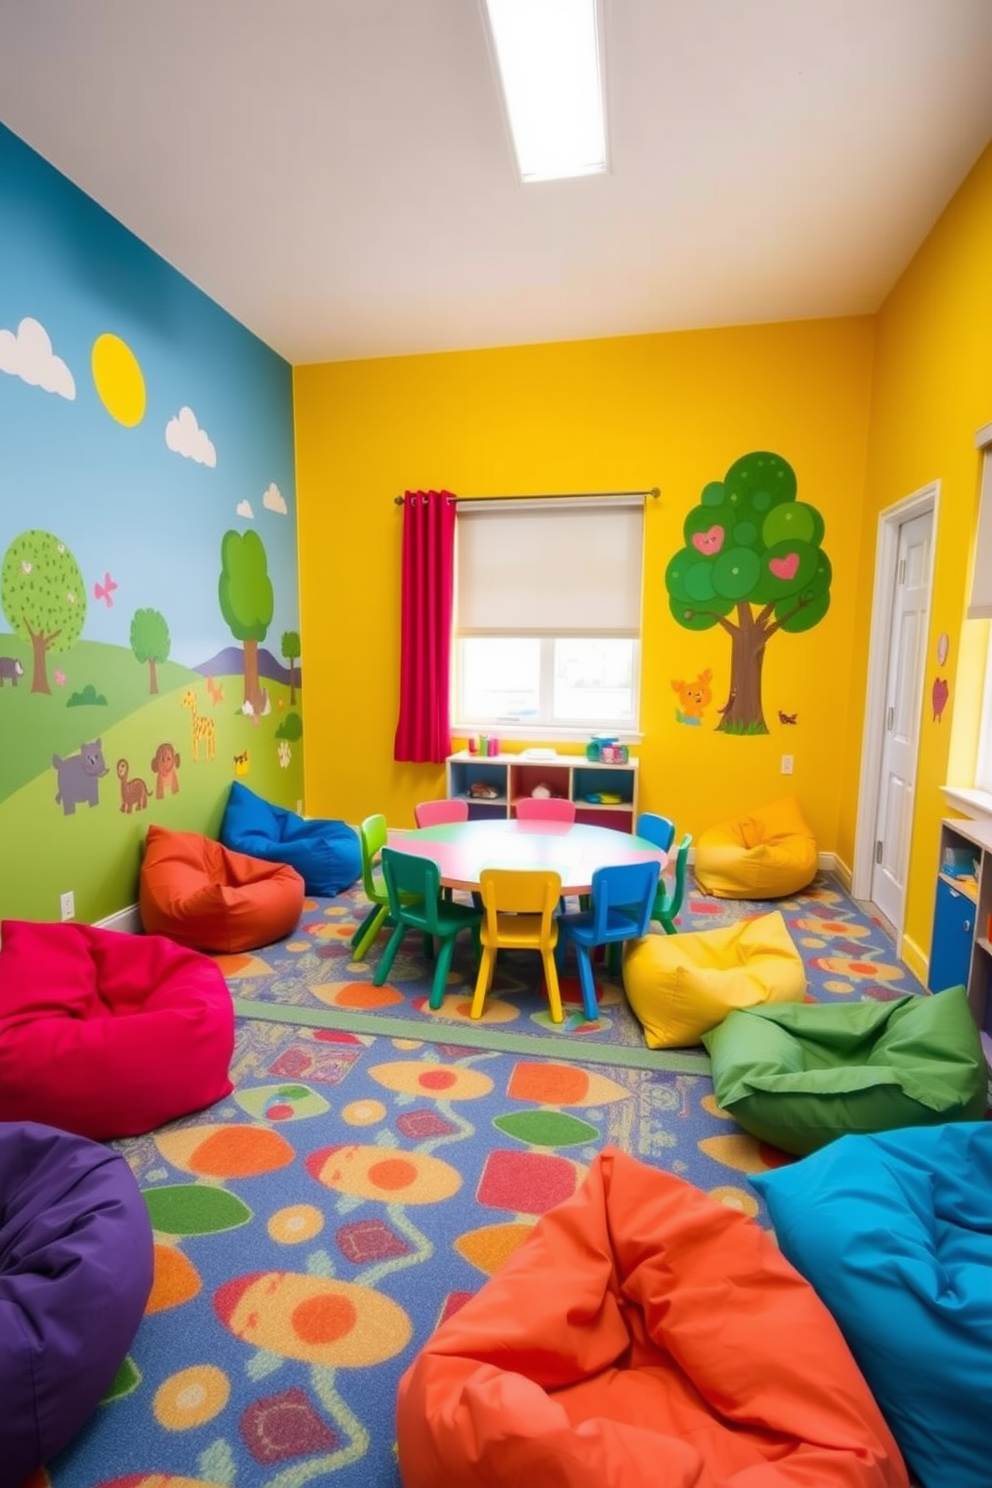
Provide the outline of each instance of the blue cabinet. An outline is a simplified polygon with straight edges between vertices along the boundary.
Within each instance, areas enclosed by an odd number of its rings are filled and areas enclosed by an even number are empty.
[[[938,879],[928,981],[929,990],[936,992],[953,986],[968,985],[977,909],[975,901],[941,877]]]

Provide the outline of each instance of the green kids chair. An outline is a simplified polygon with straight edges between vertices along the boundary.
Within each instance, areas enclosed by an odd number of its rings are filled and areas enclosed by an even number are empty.
[[[435,966],[429,1004],[436,1011],[442,1004],[457,934],[464,929],[471,930],[478,966],[479,952],[479,929],[483,913],[470,906],[445,900],[441,895],[440,872],[432,860],[384,847],[381,854],[382,869],[388,896],[389,916],[395,927],[373,977],[373,985],[382,986],[388,976],[403,938],[410,929],[421,931],[428,946],[435,939],[440,943]]]
[[[384,814],[374,814],[364,819],[359,828],[359,839],[361,851],[363,884],[366,895],[371,902],[371,907],[353,935],[351,941],[353,960],[362,960],[383,925],[395,923],[391,920],[388,893],[383,876],[377,865],[380,854],[387,844],[387,823]],[[430,937],[425,937],[425,955],[433,955],[433,943]]]

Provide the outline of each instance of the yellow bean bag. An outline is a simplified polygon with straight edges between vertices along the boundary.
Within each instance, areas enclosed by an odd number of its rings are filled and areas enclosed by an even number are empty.
[[[733,899],[759,899],[783,897],[797,892],[808,885],[816,874],[818,863],[817,844],[795,797],[786,797],[735,820],[721,823],[703,832],[697,840],[694,862],[695,881],[703,892],[718,897]]]
[[[674,935],[651,935],[629,943],[623,962],[623,978],[629,1004],[643,1026],[646,1044],[653,1048],[677,1047],[695,1044],[733,1010],[771,1003],[803,1001],[806,987],[805,967],[779,911],[775,911],[714,930]]]

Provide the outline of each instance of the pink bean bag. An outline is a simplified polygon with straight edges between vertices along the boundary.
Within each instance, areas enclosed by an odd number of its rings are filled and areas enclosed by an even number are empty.
[[[34,1121],[99,1140],[137,1135],[222,1098],[233,1089],[228,1074],[234,1035],[232,998],[220,970],[210,959],[162,937],[123,934],[82,925],[4,920],[0,948],[0,1121]]]

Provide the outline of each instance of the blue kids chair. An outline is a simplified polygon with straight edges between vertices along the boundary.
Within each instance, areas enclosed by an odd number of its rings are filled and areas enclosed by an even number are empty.
[[[578,913],[561,916],[558,921],[559,935],[556,957],[560,971],[567,945],[571,943],[575,948],[585,1017],[593,1022],[598,1016],[591,956],[594,948],[648,935],[658,885],[659,865],[656,860],[639,863],[600,868],[592,876],[591,907]]]

